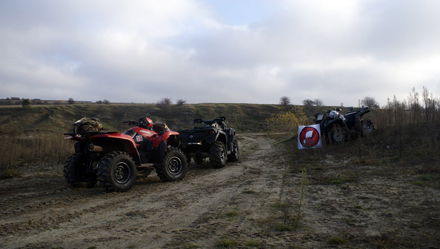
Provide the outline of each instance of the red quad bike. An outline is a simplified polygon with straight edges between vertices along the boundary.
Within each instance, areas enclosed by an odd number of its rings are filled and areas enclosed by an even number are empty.
[[[66,140],[76,141],[74,145],[75,153],[66,160],[64,167],[64,177],[68,184],[73,187],[82,182],[91,188],[98,182],[106,191],[126,192],[131,188],[137,178],[147,177],[154,168],[162,181],[174,181],[183,179],[188,169],[186,156],[178,148],[180,142],[179,133],[171,130],[164,124],[153,124],[152,120],[146,117],[141,117],[138,122],[132,121],[123,121],[129,125],[137,125],[121,133],[104,131],[98,121],[83,118],[75,123],[73,133],[64,133]]]

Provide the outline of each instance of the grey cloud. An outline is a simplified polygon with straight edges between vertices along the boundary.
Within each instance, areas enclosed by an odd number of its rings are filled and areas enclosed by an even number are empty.
[[[223,102],[278,103],[280,96],[289,96],[294,103],[300,104],[303,99],[321,98],[325,104],[338,105],[342,102],[347,105],[354,105],[365,96],[374,96],[381,104],[394,95],[405,97],[412,87],[421,89],[424,84],[431,92],[438,93],[439,75],[432,64],[440,61],[440,51],[437,45],[440,41],[440,21],[436,13],[440,4],[434,1],[350,1],[350,13],[340,13],[336,8],[327,12],[314,1],[275,1],[279,6],[263,18],[249,17],[252,22],[235,26],[232,21],[223,23],[215,18],[216,9],[205,2],[175,1],[176,9],[153,1],[141,1],[130,4],[104,1],[41,1],[37,4],[19,1],[0,1],[0,85],[2,98],[21,95],[38,98],[97,100],[106,99],[117,102],[155,102],[166,96],[174,100],[183,99],[190,103],[207,102]]]

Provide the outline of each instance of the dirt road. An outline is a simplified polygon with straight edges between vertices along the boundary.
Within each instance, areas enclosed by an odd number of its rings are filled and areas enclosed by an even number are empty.
[[[125,193],[105,193],[99,187],[91,188],[67,189],[62,174],[62,165],[52,166],[30,166],[23,170],[23,177],[0,181],[0,248],[213,248],[220,247],[243,248],[320,248],[343,247],[361,248],[394,247],[403,248],[410,244],[415,247],[436,248],[439,244],[439,192],[435,190],[412,185],[408,188],[407,179],[368,173],[376,169],[371,165],[346,172],[346,164],[330,154],[310,168],[307,173],[308,181],[301,204],[301,180],[305,177],[299,169],[304,166],[294,163],[285,145],[276,143],[281,137],[252,134],[239,136],[241,159],[220,169],[213,169],[206,163],[199,166],[192,163],[187,175],[181,182],[161,183],[154,172],[147,178],[138,180],[130,191]],[[354,180],[330,185],[328,179],[334,179],[340,174],[347,176],[355,175]]]

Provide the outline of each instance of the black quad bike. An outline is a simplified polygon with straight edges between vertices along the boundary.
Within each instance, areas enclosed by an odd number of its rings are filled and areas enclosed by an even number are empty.
[[[64,177],[69,186],[74,187],[82,182],[92,188],[97,182],[107,191],[117,191],[121,192],[128,191],[133,185],[137,178],[147,177],[154,168],[161,181],[174,181],[183,179],[187,172],[187,160],[185,156],[178,148],[180,143],[179,132],[170,131],[165,124],[153,124],[152,120],[146,117],[142,117],[137,121],[123,121],[129,125],[137,125],[121,133],[103,130],[99,120],[84,118],[75,122],[73,132],[64,134],[66,140],[74,140],[75,153],[66,160],[64,167]]]
[[[368,119],[364,121],[363,116],[371,110],[367,107],[363,107],[358,110],[354,110],[351,107],[349,112],[345,114],[341,114],[339,108],[329,111],[326,113],[316,113],[314,121],[315,124],[320,124],[321,133],[327,138],[327,142],[331,142],[333,144],[339,144],[345,142],[349,138],[354,138],[366,136],[374,134],[375,130],[375,126],[372,121]]]
[[[221,168],[225,166],[226,160],[231,161],[235,161],[239,160],[239,150],[238,141],[235,136],[237,134],[233,128],[228,128],[225,122],[226,118],[224,116],[210,120],[194,119],[195,126],[194,129],[190,129],[179,131],[181,141],[180,148],[185,154],[189,163],[192,157],[197,164],[201,164],[205,158],[209,158],[211,166],[215,168]]]

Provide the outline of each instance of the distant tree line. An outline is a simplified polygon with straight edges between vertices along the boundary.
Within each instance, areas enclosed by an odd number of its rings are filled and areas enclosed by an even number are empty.
[[[371,108],[380,108],[379,104],[378,103],[374,98],[368,96],[366,97],[360,101],[361,105],[367,106]],[[320,106],[324,106],[324,102],[321,99],[317,98],[313,100],[311,99],[306,99],[302,101],[303,106],[305,107]],[[285,108],[292,104],[289,97],[284,96],[280,98],[280,105]],[[343,104],[340,105],[343,106]]]
[[[321,99],[317,98],[318,99],[310,100],[312,99],[307,99],[303,100],[303,106],[307,107],[314,106],[323,106],[323,102]],[[291,103],[290,98],[286,96],[284,96],[280,98],[280,104],[283,108],[287,108]]]
[[[432,93],[430,93],[426,87],[423,87],[422,93],[417,92],[415,88],[413,88],[406,100],[398,101],[395,95],[392,99],[388,98],[386,106],[383,108],[386,112],[385,118],[386,120],[386,125],[393,125],[419,123],[436,123],[440,122],[440,100],[438,97],[434,97]]]
[[[367,106],[371,108],[380,108],[379,104],[378,103],[374,98],[368,96],[363,99],[359,102],[364,106]],[[320,106],[324,106],[324,104],[322,100],[318,98],[314,99],[315,100],[307,99],[303,100],[302,103],[304,107]],[[280,98],[280,105],[285,108],[292,104],[289,97],[284,96]],[[343,106],[343,104],[340,105]]]
[[[162,111],[166,112],[170,111],[170,109],[173,104],[172,100],[169,98],[162,98],[162,99],[157,102],[156,101],[156,106],[162,110]],[[178,99],[176,103],[176,106],[182,106],[182,105],[186,104],[186,101],[182,99]]]
[[[427,88],[423,86],[421,94],[414,87],[412,90],[406,100],[400,101],[394,95],[393,99],[388,98],[385,106],[381,107],[373,97],[367,96],[358,102],[360,106],[368,106],[369,108],[378,110],[375,114],[383,125],[387,126],[399,124],[426,123],[431,123],[440,122],[440,98],[435,96],[429,92]],[[302,101],[304,107],[319,106],[323,106],[323,101],[319,99],[306,99]],[[285,109],[292,105],[289,97],[283,96],[280,99],[279,105]]]
[[[305,107],[316,106],[323,106],[323,101],[321,99],[317,98],[318,99],[310,100],[312,99],[307,99],[303,100],[303,104]]]
[[[45,100],[37,99],[21,98],[15,97],[9,98],[9,97],[5,99],[0,99],[0,105],[20,105],[28,107],[28,106],[35,105],[52,105],[73,104],[94,104],[92,103],[101,104],[109,104],[110,102],[111,101],[105,100],[100,100],[95,102],[89,101],[75,101],[72,97],[67,100]]]
[[[110,104],[110,101],[106,99],[102,100],[99,100],[95,102],[89,101],[76,101],[72,98],[65,100],[49,100],[33,99],[23,98],[21,99],[17,97],[11,97],[13,98],[0,99],[0,105],[20,105],[24,106],[39,105],[45,105],[76,104]],[[156,105],[160,108],[166,108],[173,105],[172,99],[168,98],[163,98],[157,102],[156,101]],[[176,105],[179,106],[186,104],[186,100],[180,99],[176,101]]]

